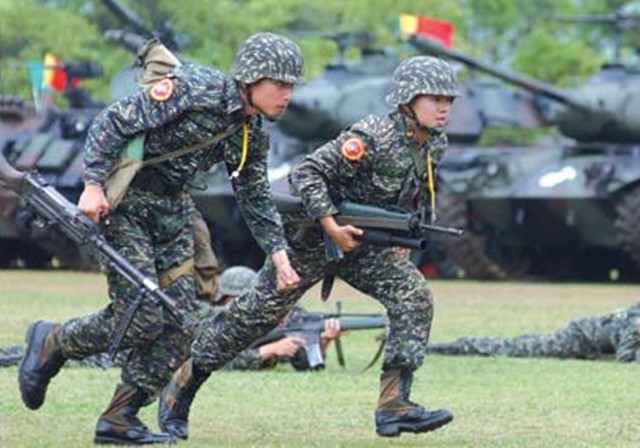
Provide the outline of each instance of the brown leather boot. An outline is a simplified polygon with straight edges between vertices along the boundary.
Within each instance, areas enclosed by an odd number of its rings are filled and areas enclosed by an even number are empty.
[[[149,394],[138,388],[124,384],[119,384],[107,409],[98,419],[95,432],[94,443],[99,444],[132,445],[161,444],[175,443],[175,438],[169,434],[161,433],[153,433],[143,424],[137,416],[138,411],[150,397]]]
[[[430,411],[409,400],[413,373],[408,370],[393,369],[382,373],[380,387],[380,396],[377,409],[375,413],[376,431],[379,436],[388,437],[397,437],[403,432],[421,433],[436,429],[448,423],[453,419],[453,415],[446,409],[441,409]]]
[[[211,374],[193,365],[193,359],[189,359],[175,372],[169,384],[165,387],[160,395],[158,410],[158,426],[164,431],[184,440],[188,439],[188,421],[190,406],[194,398],[197,391]]]
[[[36,321],[29,326],[26,335],[26,348],[19,369],[18,379],[23,402],[28,408],[34,410],[39,408],[44,402],[48,385],[52,377],[56,375],[66,360],[62,353],[58,338],[61,326],[57,324],[41,321]]]

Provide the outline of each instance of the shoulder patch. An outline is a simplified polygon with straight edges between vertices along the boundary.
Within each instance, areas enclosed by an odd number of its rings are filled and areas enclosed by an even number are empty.
[[[341,155],[348,161],[356,161],[360,160],[363,156],[365,152],[365,144],[363,140],[357,137],[351,137],[343,142],[340,148]]]
[[[163,102],[167,100],[172,97],[174,90],[174,82],[172,78],[166,78],[154,84],[149,90],[149,94],[152,99],[159,102]]]

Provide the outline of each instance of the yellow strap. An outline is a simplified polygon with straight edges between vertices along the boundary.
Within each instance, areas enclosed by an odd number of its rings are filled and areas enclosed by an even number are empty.
[[[427,160],[428,184],[430,196],[431,220],[434,221],[435,215],[435,206],[436,202],[434,182],[433,175],[433,171],[430,153],[432,152],[427,148]]]
[[[231,177],[233,179],[237,178],[243,169],[246,162],[247,155],[248,151],[248,127],[245,121],[242,126],[242,132],[243,136],[242,147],[241,160],[237,168],[232,172]]]

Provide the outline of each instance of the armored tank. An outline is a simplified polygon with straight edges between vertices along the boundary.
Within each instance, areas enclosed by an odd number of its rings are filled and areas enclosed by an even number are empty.
[[[555,125],[565,138],[560,141],[526,148],[509,147],[476,149],[454,148],[441,166],[440,175],[445,188],[439,206],[445,224],[468,229],[466,236],[447,243],[449,256],[472,277],[487,278],[505,278],[536,274],[556,278],[577,277],[593,279],[604,278],[638,280],[640,261],[640,230],[637,225],[640,213],[640,65],[618,61],[607,63],[585,84],[575,89],[560,89],[525,76],[502,70],[461,53],[446,49],[426,37],[412,36],[412,43],[426,53],[452,59],[554,103],[551,113],[546,113],[548,123]]]
[[[88,91],[70,82],[63,93],[70,107],[64,112],[50,106],[37,113],[21,100],[7,97],[0,98],[0,150],[10,163],[20,169],[39,171],[70,200],[76,202],[83,188],[82,171],[82,151],[85,134],[93,118],[105,105],[92,99]],[[39,226],[30,213],[21,207],[18,197],[6,189],[0,189],[0,208],[2,215],[0,222],[0,267],[21,266],[32,268],[46,268],[55,256],[62,267],[87,268],[91,266],[88,258],[77,247],[53,230]],[[66,72],[68,79],[84,79],[102,76],[101,68],[96,64],[85,60],[63,64],[58,68]]]
[[[86,132],[94,117],[106,104],[94,100],[88,90],[79,86],[77,82],[68,82],[63,93],[69,107],[63,111],[49,105],[37,112],[20,99],[12,97],[0,97],[0,150],[11,164],[22,170],[37,170],[70,201],[76,203],[83,189],[82,162]],[[12,267],[45,268],[56,262],[59,267],[75,269],[89,269],[96,268],[91,259],[85,256],[80,248],[53,229],[42,228],[34,216],[22,207],[17,196],[6,189],[0,189],[0,268]],[[135,51],[138,45],[151,36],[159,36],[173,49],[178,49],[187,43],[186,37],[175,31],[167,21],[160,21],[151,28],[146,28],[137,15],[117,0],[102,1],[122,22],[124,29],[111,31],[105,38],[127,45]],[[62,63],[56,68],[65,71],[68,80],[80,80],[102,76],[102,68],[92,61],[72,61]],[[112,83],[114,96],[121,96],[136,85],[131,70],[126,70]]]

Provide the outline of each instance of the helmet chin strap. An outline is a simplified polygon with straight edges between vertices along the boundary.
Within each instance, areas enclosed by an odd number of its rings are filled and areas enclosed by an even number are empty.
[[[254,103],[252,97],[252,93],[248,85],[244,83],[240,83],[239,86],[240,91],[243,93],[248,103],[252,108],[256,110],[270,122],[275,122],[280,118],[282,114],[272,115],[268,114],[261,108]]]
[[[400,107],[400,111],[406,116],[415,122],[417,128],[429,134],[438,135],[443,133],[444,128],[440,126],[436,127],[429,127],[424,125],[418,118],[416,113],[411,104],[403,104],[404,107]]]

